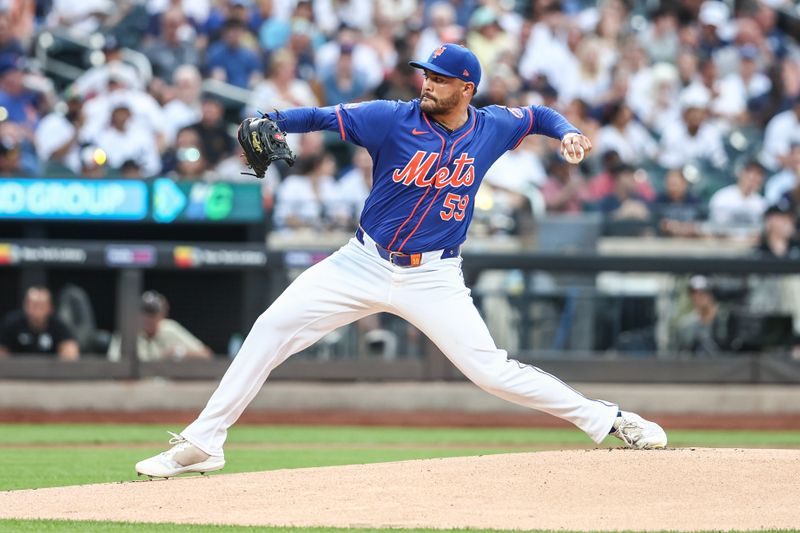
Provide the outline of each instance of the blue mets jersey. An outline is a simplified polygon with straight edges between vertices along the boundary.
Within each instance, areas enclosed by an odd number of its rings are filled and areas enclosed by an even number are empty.
[[[360,224],[364,231],[386,249],[410,254],[458,246],[464,242],[473,212],[475,195],[486,172],[503,153],[516,147],[528,134],[542,134],[559,140],[569,132],[580,132],[553,109],[540,106],[509,108],[502,106],[488,106],[480,109],[470,106],[466,123],[451,133],[420,110],[419,100],[407,101],[377,101],[320,108],[298,108],[269,114],[288,133],[301,133],[318,130],[337,131],[343,140],[352,142],[367,149],[373,159],[373,185],[362,212]]]

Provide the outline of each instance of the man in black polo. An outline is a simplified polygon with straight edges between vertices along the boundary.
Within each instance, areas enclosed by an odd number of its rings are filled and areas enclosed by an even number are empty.
[[[51,294],[47,288],[39,286],[33,286],[26,291],[22,310],[14,311],[7,316],[0,328],[0,357],[21,354],[36,354],[57,355],[59,359],[70,361],[79,359],[79,349],[77,341],[67,327],[58,317],[54,315]]]

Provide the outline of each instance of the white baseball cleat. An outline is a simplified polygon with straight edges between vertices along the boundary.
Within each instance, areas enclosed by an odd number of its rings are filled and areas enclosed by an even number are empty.
[[[150,458],[138,462],[135,467],[137,474],[153,477],[169,478],[186,473],[204,473],[222,469],[225,465],[224,457],[218,456],[212,456],[204,452],[189,442],[180,435],[169,432],[172,437],[168,443],[172,445],[170,449]]]
[[[620,439],[630,448],[643,449],[658,449],[665,448],[667,444],[667,436],[665,432],[658,424],[644,419],[635,413],[621,411],[615,420],[612,435]]]

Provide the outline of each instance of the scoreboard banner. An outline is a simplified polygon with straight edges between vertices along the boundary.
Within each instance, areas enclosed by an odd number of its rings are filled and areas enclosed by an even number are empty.
[[[261,223],[265,218],[261,196],[261,186],[256,183],[197,182],[191,181],[177,182],[167,178],[144,180],[105,179],[101,180],[74,179],[2,178],[0,182],[0,220],[125,221],[162,224],[185,223]]]

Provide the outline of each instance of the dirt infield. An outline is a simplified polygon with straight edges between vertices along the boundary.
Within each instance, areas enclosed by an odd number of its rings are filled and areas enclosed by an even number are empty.
[[[686,449],[655,451],[604,449],[511,454],[302,469],[44,489],[0,492],[0,518],[51,518],[120,521],[352,527],[402,527],[603,530],[737,530],[800,528],[800,450]]]
[[[570,424],[555,417],[534,413],[435,411],[416,411],[412,412],[390,411],[318,410],[297,411],[246,411],[238,424],[338,425],[390,426],[407,427],[572,427]],[[196,411],[64,411],[55,412],[23,410],[0,410],[0,423],[129,423],[188,424],[198,415]],[[669,415],[644,413],[667,428],[682,429],[800,430],[800,417],[793,415]]]

